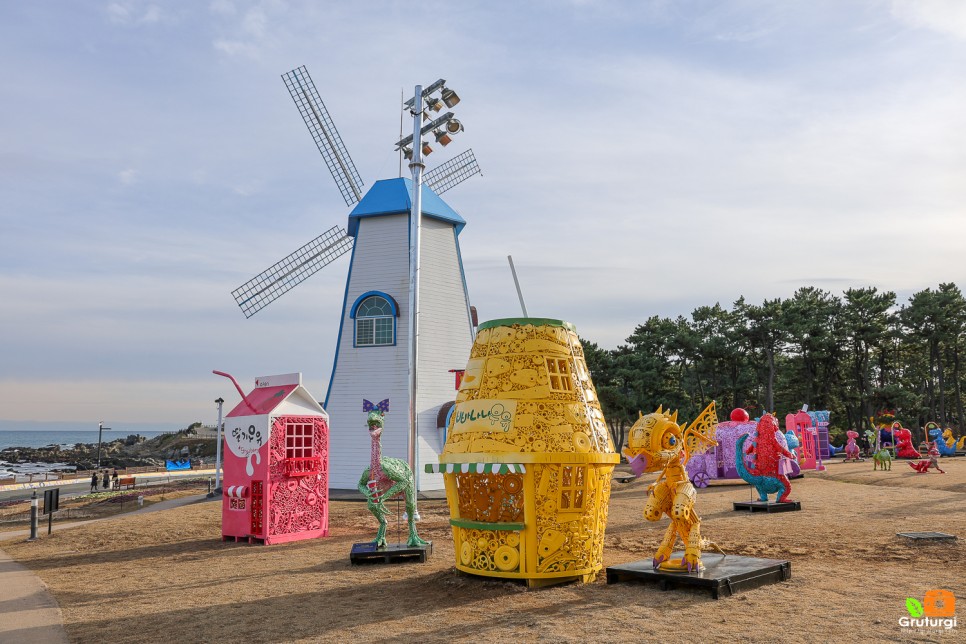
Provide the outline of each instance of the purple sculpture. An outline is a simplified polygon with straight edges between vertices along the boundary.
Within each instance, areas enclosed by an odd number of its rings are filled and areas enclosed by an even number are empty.
[[[715,432],[715,439],[718,445],[701,454],[692,456],[686,466],[688,477],[694,486],[700,488],[707,487],[709,481],[715,479],[740,479],[736,465],[736,443],[741,436],[750,434],[754,436],[756,422],[750,419],[745,410],[739,408],[732,411],[730,421],[718,423]],[[800,468],[797,460],[792,460],[790,478],[800,475]]]

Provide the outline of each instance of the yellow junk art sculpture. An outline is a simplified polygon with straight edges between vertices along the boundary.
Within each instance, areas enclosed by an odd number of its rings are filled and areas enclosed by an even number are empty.
[[[531,587],[576,579],[592,581],[601,568],[612,469],[619,459],[611,440],[574,326],[566,322],[540,318],[498,319],[480,325],[447,428],[447,437],[439,465],[426,465],[426,471],[444,473],[458,570],[472,574],[526,580]]]
[[[684,468],[690,457],[718,444],[714,438],[717,421],[714,401],[688,426],[682,427],[677,424],[677,412],[670,414],[659,407],[657,411],[640,417],[628,433],[628,447],[623,450],[634,473],[639,476],[646,472],[661,472],[655,482],[648,487],[648,497],[644,510],[644,517],[649,521],[658,521],[665,515],[671,518],[671,522],[653,559],[653,568],[668,571],[689,572],[702,570],[701,550],[709,545],[720,551],[714,543],[700,536],[700,519],[695,510],[696,491]],[[681,538],[686,548],[682,558],[675,561],[670,560],[677,537]]]

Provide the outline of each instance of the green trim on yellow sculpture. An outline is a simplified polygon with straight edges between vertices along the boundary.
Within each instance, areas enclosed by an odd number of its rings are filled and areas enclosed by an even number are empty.
[[[506,318],[492,320],[482,323],[478,326],[478,330],[481,331],[486,329],[504,326],[521,325],[546,326],[555,326],[565,328],[576,333],[576,328],[573,324],[561,320],[545,318]]]
[[[485,522],[474,521],[470,520],[456,518],[458,519],[450,519],[451,526],[477,530],[485,530],[498,531],[502,530],[509,531],[520,531],[524,529],[525,523],[507,523]]]

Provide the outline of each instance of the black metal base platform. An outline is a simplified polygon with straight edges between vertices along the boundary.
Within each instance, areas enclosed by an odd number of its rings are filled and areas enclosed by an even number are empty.
[[[791,579],[791,563],[787,561],[711,553],[702,553],[702,560],[705,566],[705,570],[695,573],[654,570],[651,561],[647,560],[611,566],[606,569],[606,580],[608,584],[629,580],[659,583],[661,591],[679,587],[691,587],[709,590],[713,599],[730,596],[738,592]],[[683,552],[675,552],[671,559],[681,559]]]
[[[411,561],[423,563],[432,553],[432,543],[422,546],[411,547],[403,543],[390,544],[382,548],[376,548],[374,544],[370,542],[353,544],[350,554],[350,564],[375,563],[395,563]]]
[[[733,502],[733,508],[735,511],[744,510],[755,512],[766,512],[770,513],[777,512],[801,511],[801,503],[796,501],[782,502],[768,502],[754,501],[752,502]]]
[[[905,533],[897,533],[897,536],[900,536],[919,541],[953,541],[958,540],[956,536],[951,534],[939,532],[909,532]]]

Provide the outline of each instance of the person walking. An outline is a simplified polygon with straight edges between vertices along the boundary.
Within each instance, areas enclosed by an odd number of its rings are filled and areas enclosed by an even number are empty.
[[[112,486],[113,490],[120,490],[119,478],[119,474],[117,468],[114,468],[111,476]]]
[[[109,472],[105,469],[103,473],[102,486],[104,490],[108,489],[110,481]]]
[[[96,492],[98,488],[98,475],[96,471],[92,473],[91,482],[91,492]]]

